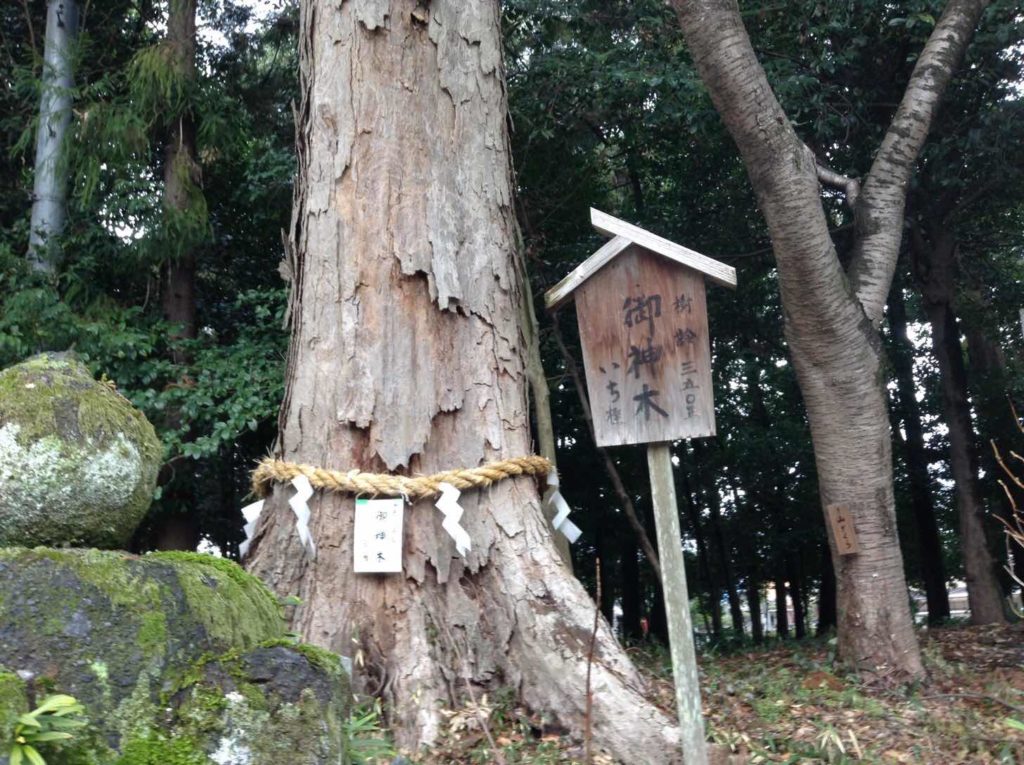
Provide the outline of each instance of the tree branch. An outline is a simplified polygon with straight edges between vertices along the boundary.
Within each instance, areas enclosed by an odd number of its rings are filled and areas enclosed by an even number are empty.
[[[816,160],[796,133],[773,92],[744,27],[736,0],[671,0],[694,62],[717,110],[740,151],[761,210],[768,225],[778,267],[780,287],[787,317],[786,326],[787,336],[801,337],[803,341],[838,348],[837,339],[862,320],[861,310],[852,298],[830,234],[821,198]]]
[[[903,97],[864,183],[858,218],[859,235],[848,272],[850,283],[868,318],[876,327],[880,323],[895,268],[902,236],[904,211],[909,183],[918,157],[949,81],[960,62],[982,14],[991,0],[950,0],[918,59]]]
[[[817,177],[822,184],[843,191],[846,199],[846,203],[851,210],[855,210],[858,197],[860,193],[860,183],[859,179],[848,177],[834,171],[818,162],[816,162]]]

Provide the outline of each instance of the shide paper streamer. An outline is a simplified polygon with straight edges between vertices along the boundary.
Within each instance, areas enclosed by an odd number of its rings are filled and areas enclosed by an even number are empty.
[[[552,521],[552,525],[566,537],[570,543],[575,543],[583,533],[573,522],[568,519],[571,509],[559,490],[559,479],[556,471],[552,470],[547,479],[548,485],[554,489],[547,503],[556,510],[556,514]]]
[[[307,502],[312,496],[314,491],[307,477],[300,475],[292,480],[291,484],[296,490],[296,494],[289,500],[289,504],[296,518],[295,528],[301,543],[315,559],[316,547],[309,528],[310,510]],[[243,507],[241,511],[246,522],[243,528],[245,539],[239,546],[239,558],[244,558],[248,551],[265,503],[261,500]]]
[[[461,492],[449,483],[443,481],[440,485],[442,491],[442,495],[435,505],[446,517],[441,526],[452,538],[460,555],[464,558],[471,546],[471,541],[467,532],[459,523],[463,514],[464,510],[458,503]]]

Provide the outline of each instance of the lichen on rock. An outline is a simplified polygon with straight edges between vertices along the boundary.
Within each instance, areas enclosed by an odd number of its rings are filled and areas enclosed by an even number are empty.
[[[163,450],[152,426],[140,412],[110,386],[94,380],[86,367],[71,354],[42,354],[0,372],[0,545],[70,544],[107,548],[124,548],[152,501]]]
[[[278,601],[263,584],[230,561],[194,553],[156,553],[140,557],[111,551],[0,548],[0,654],[8,670],[0,668],[0,726],[8,708],[25,711],[18,670],[34,677],[38,691],[69,693],[83,702],[91,724],[62,748],[57,762],[75,765],[268,765],[285,762],[307,765],[343,762],[342,725],[350,697],[348,681],[336,655],[294,644],[286,634]]]

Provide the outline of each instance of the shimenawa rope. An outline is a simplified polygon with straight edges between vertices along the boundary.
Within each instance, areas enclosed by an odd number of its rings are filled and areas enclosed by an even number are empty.
[[[314,488],[357,495],[404,497],[412,500],[439,497],[442,492],[440,483],[448,483],[460,490],[487,487],[498,481],[522,475],[548,475],[554,467],[545,457],[533,455],[496,461],[474,468],[457,469],[426,476],[406,476],[360,472],[356,470],[346,472],[270,458],[263,459],[252,474],[252,488],[255,495],[265,497],[269,495],[274,483],[287,483],[301,475],[306,477]]]

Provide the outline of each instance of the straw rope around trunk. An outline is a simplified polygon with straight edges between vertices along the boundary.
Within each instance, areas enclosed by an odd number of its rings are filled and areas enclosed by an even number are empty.
[[[411,501],[437,497],[442,494],[441,483],[448,483],[461,491],[470,489],[487,487],[498,481],[522,475],[547,476],[553,468],[552,463],[544,457],[534,455],[496,461],[474,468],[457,469],[426,476],[406,476],[360,472],[356,470],[346,472],[270,458],[262,460],[252,474],[252,490],[256,496],[265,497],[270,494],[274,483],[287,483],[300,476],[306,476],[313,488],[357,495],[404,497]]]

